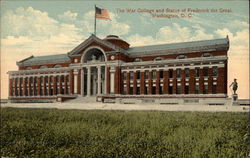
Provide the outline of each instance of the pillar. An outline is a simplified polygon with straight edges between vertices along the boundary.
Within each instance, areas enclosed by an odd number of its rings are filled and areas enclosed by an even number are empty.
[[[91,86],[91,67],[87,67],[87,96],[90,96],[91,94],[91,88],[90,90]]]
[[[168,72],[169,71],[165,70],[163,72],[163,79],[164,77],[163,82],[163,94],[168,94],[169,92],[168,93],[169,79]]]
[[[151,95],[152,95],[152,88],[153,84],[152,79],[152,70],[150,70],[148,76],[149,74],[148,81],[148,94]]]
[[[160,92],[160,73],[158,69],[156,72],[156,94],[159,94]]]
[[[135,70],[133,73],[133,94],[136,95],[137,87],[137,73]]]
[[[101,93],[101,66],[98,66],[98,72],[97,73],[98,77],[97,78],[98,90],[97,94],[100,95]]]
[[[145,77],[144,73],[146,72],[142,71],[140,73],[140,95],[146,94],[145,93]]]
[[[73,75],[74,73],[74,78],[73,76],[74,80],[74,94],[77,94],[78,84],[78,71],[79,70],[75,69]]]
[[[190,73],[189,86],[189,93],[191,94],[195,94],[195,69],[190,69]]]
[[[82,67],[81,72],[81,96],[84,96],[84,69]]]

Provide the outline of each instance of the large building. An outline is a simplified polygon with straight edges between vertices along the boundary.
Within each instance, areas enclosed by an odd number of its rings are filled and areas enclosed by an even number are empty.
[[[188,102],[198,102],[207,98],[227,98],[227,52],[229,48],[229,41],[228,37],[221,39],[206,40],[189,42],[133,47],[125,41],[114,35],[109,35],[104,40],[92,35],[90,37],[72,50],[66,54],[62,54],[46,56],[32,56],[18,62],[17,61],[18,71],[9,71],[9,99],[13,102],[36,102],[61,101],[83,97],[96,96],[97,101],[110,102],[121,102],[125,103],[134,100],[141,102],[153,102],[157,100],[163,103],[173,102],[179,99]]]

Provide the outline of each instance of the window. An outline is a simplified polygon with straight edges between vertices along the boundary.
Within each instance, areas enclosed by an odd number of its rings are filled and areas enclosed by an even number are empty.
[[[217,92],[217,91],[216,88],[217,90],[217,85],[212,85],[212,94],[216,94]]]
[[[140,87],[136,87],[136,94],[139,95],[140,93]]]
[[[161,78],[163,78],[164,77],[163,70],[161,70],[159,71],[160,77]]]
[[[152,73],[152,79],[156,79],[156,70],[153,70]]]
[[[136,79],[140,79],[140,71],[137,71],[136,74]]]
[[[169,85],[168,90],[169,94],[173,94],[173,86]]]
[[[165,59],[161,57],[157,57],[153,60],[156,61],[160,61]]]
[[[129,90],[129,94],[132,95],[133,95],[133,87],[130,87]]]
[[[202,56],[205,57],[211,57],[213,55],[210,53],[203,53]]]
[[[189,94],[189,85],[185,85],[185,94]]]
[[[200,68],[195,68],[195,77],[199,77],[200,75]]]
[[[159,94],[163,94],[163,86],[159,85]]]
[[[134,62],[138,62],[143,61],[139,58],[136,58],[135,60],[134,58]]]
[[[148,79],[149,77],[149,71],[145,71],[145,79]]]
[[[43,83],[43,77],[40,77],[40,83]]]
[[[179,84],[178,86],[177,84],[177,89],[176,94],[181,94],[181,84]]]
[[[185,77],[190,77],[189,69],[187,67],[185,70]]]
[[[199,85],[195,85],[195,94],[199,94]]]
[[[181,76],[181,69],[176,69],[176,74],[177,78],[180,78]]]
[[[53,76],[50,76],[50,83],[53,83]]]
[[[188,57],[184,55],[183,55],[179,55],[175,58],[178,59],[184,59]]]
[[[208,85],[206,85],[208,84],[204,85],[204,94],[208,94]]]
[[[217,67],[213,67],[212,70],[212,76],[218,76],[218,68]]]
[[[169,78],[173,78],[173,69],[169,69],[168,74],[169,72]]]
[[[61,82],[64,82],[64,76],[61,76]]]
[[[130,80],[133,80],[133,73],[134,72],[130,71]]]
[[[156,86],[154,86],[156,85],[152,86],[152,94],[155,95],[156,93]]]
[[[60,65],[55,65],[54,68],[59,68],[63,66]]]
[[[45,76],[45,83],[48,83],[48,76]]]
[[[203,70],[203,74],[206,78],[208,75],[208,67],[204,67]]]
[[[122,75],[123,80],[126,80],[127,78],[127,73],[125,72],[123,72]]]
[[[41,68],[39,69],[43,69],[48,68],[48,66],[44,65],[39,67]]]
[[[145,86],[145,94],[148,94],[148,88],[149,87]]]

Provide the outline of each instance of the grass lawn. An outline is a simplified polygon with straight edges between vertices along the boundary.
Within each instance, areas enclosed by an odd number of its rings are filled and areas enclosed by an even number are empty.
[[[38,109],[3,108],[1,111],[1,151],[0,156],[13,157],[193,157],[217,157],[246,157],[250,154],[249,113],[217,113],[195,112],[170,112],[148,111],[96,111],[74,110]]]

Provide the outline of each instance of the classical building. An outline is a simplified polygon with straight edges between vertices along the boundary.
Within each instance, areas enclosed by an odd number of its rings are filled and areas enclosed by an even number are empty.
[[[227,98],[227,52],[229,48],[229,41],[228,37],[220,39],[206,40],[189,42],[133,47],[125,41],[114,35],[109,35],[104,40],[92,35],[90,37],[72,50],[66,54],[62,54],[46,56],[32,56],[17,62],[18,71],[9,71],[9,99],[14,102],[21,101],[39,102],[56,101],[63,101],[67,99],[74,99],[82,97],[96,96],[97,101],[112,102],[121,102],[126,103],[126,99],[133,99],[149,102],[157,100],[167,104],[169,100],[173,100],[193,98],[192,102],[199,102],[199,100],[206,98]]]

